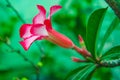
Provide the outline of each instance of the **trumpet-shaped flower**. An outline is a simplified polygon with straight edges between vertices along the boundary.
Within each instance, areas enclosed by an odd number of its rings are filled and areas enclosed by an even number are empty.
[[[72,41],[68,38],[62,34],[61,34],[53,29],[52,27],[51,20],[51,16],[62,7],[58,5],[55,5],[50,8],[50,13],[48,17],[46,19],[46,11],[44,7],[40,5],[37,5],[37,7],[39,11],[39,12],[33,19],[33,23],[31,24],[23,24],[20,29],[20,37],[24,39],[19,43],[23,46],[23,47],[25,50],[29,50],[28,49],[32,43],[36,40],[38,40],[45,39],[58,45],[65,48],[70,48],[74,47],[74,45]]]

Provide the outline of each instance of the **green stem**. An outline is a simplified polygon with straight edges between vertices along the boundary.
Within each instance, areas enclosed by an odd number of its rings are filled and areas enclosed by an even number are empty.
[[[119,18],[120,20],[120,0],[105,0],[110,7],[112,8],[115,13]]]
[[[91,53],[87,52],[89,51],[84,48],[79,48],[79,47],[75,45],[75,46],[72,48],[84,57],[92,57]]]
[[[17,53],[26,61],[28,61],[38,72],[39,69],[35,64],[24,55],[23,54],[21,51],[14,49],[11,45],[7,43],[7,41],[0,38],[1,43],[2,42],[10,48],[12,52],[16,52]]]
[[[36,70],[36,74],[37,78],[36,80],[39,80],[39,69],[33,62],[29,60],[19,51],[16,51],[15,49],[16,54],[17,53],[24,58],[24,60],[28,61]],[[19,18],[21,22],[25,24],[26,22],[25,21],[20,15],[17,10],[13,7],[9,1],[10,0],[6,0],[7,4],[7,6],[11,8],[16,14],[18,18]],[[41,53],[44,53],[43,48],[42,50],[40,46],[36,41],[35,43],[38,47],[39,48]],[[7,44],[5,44],[11,48],[11,50],[15,50],[14,49],[11,45]],[[41,58],[40,57],[40,59],[41,59]]]
[[[105,60],[100,62],[100,65],[104,67],[115,67],[120,66],[120,57],[119,59],[111,60]]]
[[[13,7],[9,1],[10,0],[6,0],[7,4],[8,2],[7,6],[11,8],[16,14],[18,17],[22,22],[22,23],[26,23],[23,19],[19,14],[17,10]]]
[[[25,21],[20,15],[17,10],[13,7],[9,1],[10,0],[7,0],[5,1],[9,4],[7,6],[11,8],[15,13],[22,23],[25,24],[26,22]],[[36,46],[37,45],[40,50],[40,52],[44,54],[44,52],[42,48],[40,47],[39,43],[35,42]]]

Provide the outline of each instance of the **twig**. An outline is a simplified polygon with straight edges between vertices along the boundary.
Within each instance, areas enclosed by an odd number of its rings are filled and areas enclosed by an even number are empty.
[[[44,55],[44,51],[40,44],[36,41],[35,43],[37,47],[38,47],[42,55]]]
[[[13,7],[9,1],[10,0],[6,0],[6,2],[9,4],[7,6],[11,8],[16,14],[23,24],[27,23],[25,21],[20,15],[17,10]],[[39,47],[37,48],[39,48],[41,53],[45,53],[44,52],[43,50],[37,42],[34,43]]]
[[[120,57],[119,59],[111,60],[104,60],[100,62],[100,66],[107,67],[115,67],[120,66]]]
[[[26,23],[23,19],[19,14],[17,10],[13,7],[9,1],[10,0],[6,0],[7,4],[8,2],[7,6],[11,8],[16,14],[18,17],[22,22],[22,23]]]
[[[24,60],[29,62],[36,70],[39,70],[39,68],[30,60],[24,55],[23,54],[21,51],[14,49],[11,45],[7,43],[7,41],[0,38],[0,41],[4,43],[6,45],[11,49],[11,51],[18,53],[21,57],[23,57]]]
[[[27,59],[20,51],[15,51],[20,55],[33,66],[36,70],[36,72],[37,80],[39,80],[39,68],[37,67],[36,66],[33,62]],[[7,4],[7,6],[11,8],[16,14],[21,21],[21,22],[25,24],[26,22],[25,21],[20,15],[17,10],[13,7],[9,1],[10,0],[6,0]],[[37,48],[39,48],[41,53],[45,53],[44,52],[43,50],[37,42],[34,43],[39,47]],[[9,46],[12,50],[14,50],[12,46],[7,44],[5,45]],[[41,58],[40,57],[40,59],[41,59]]]
[[[120,0],[105,0],[109,6],[113,9],[115,13],[119,18],[120,20]]]

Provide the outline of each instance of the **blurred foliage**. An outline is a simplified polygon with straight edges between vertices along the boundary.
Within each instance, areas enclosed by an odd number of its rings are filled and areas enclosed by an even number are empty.
[[[0,80],[36,80],[36,77],[39,76],[40,80],[62,80],[66,77],[69,72],[81,65],[80,63],[76,63],[71,61],[71,56],[76,56],[82,59],[83,57],[78,54],[73,50],[69,49],[65,49],[55,45],[47,41],[36,41],[40,44],[36,46],[34,42],[30,48],[26,53],[20,45],[19,42],[21,40],[19,36],[19,29],[22,24],[23,24],[20,20],[16,14],[7,4],[6,0],[0,0],[0,37],[4,40],[9,40],[9,44],[16,49],[21,51],[24,56],[25,56],[36,65],[38,65],[40,69],[40,73],[36,76],[36,71],[33,67],[29,62],[24,60],[20,55],[15,52],[10,50],[10,48],[0,41]],[[61,5],[62,9],[55,14],[52,18],[52,24],[54,29],[64,34],[74,41],[73,42],[77,45],[80,46],[78,43],[79,43],[78,38],[78,34],[81,34],[82,36],[85,40],[86,34],[86,25],[88,18],[90,15],[95,9],[108,7],[107,6],[104,0],[52,0],[18,0],[9,0],[11,4],[18,12],[23,19],[28,23],[32,23],[32,19],[38,12],[36,5],[39,4],[44,5],[48,12],[50,6],[57,4]],[[118,77],[120,71],[120,67],[119,67],[111,69],[107,68],[101,68],[97,69],[93,75],[91,80],[120,80],[120,77]],[[120,33],[120,26],[118,25],[114,30],[110,36],[108,38],[103,49],[102,53],[106,52],[107,51],[112,47],[120,44],[120,37],[118,37]],[[100,43],[104,36],[103,36],[111,23],[115,16],[112,10],[109,8],[107,12],[98,37],[98,46],[96,47],[99,47]],[[42,47],[42,52],[41,50]]]

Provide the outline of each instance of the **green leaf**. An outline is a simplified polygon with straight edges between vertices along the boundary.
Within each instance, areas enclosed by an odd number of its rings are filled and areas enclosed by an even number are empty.
[[[111,69],[112,68],[101,67],[97,67],[97,68],[93,75],[94,77],[90,80],[113,80],[113,74],[114,74]],[[118,78],[117,80],[119,80]],[[113,67],[113,69],[114,69],[114,68]],[[115,75],[116,75],[116,74],[115,73]],[[87,79],[86,78],[86,80],[87,80]]]
[[[95,65],[93,64],[88,66],[87,66],[76,74],[72,79],[73,80],[86,80],[86,79],[91,73],[95,68]]]
[[[118,46],[116,46],[112,48],[105,53],[104,54],[102,57],[102,59],[108,58],[112,58],[116,57],[120,58],[120,45]]]
[[[103,20],[104,16],[106,12],[107,8],[101,8],[103,9],[99,9],[93,12],[90,17],[88,21],[87,27],[86,30],[86,40],[87,48],[91,53],[93,56],[94,57],[96,57],[96,48],[97,38],[99,31],[101,27],[101,24]]]
[[[85,80],[91,80],[94,74],[97,69],[97,67],[95,67],[86,78]]]
[[[101,42],[100,48],[98,49],[98,53],[100,56],[100,52],[101,53],[105,43],[107,39],[108,39],[110,35],[118,25],[120,22],[119,18],[116,17],[112,22],[108,29],[107,30],[104,36],[102,41]],[[101,55],[102,55],[103,54],[101,54]]]
[[[73,70],[68,74],[64,80],[68,80],[74,75],[81,70],[88,66],[88,63],[87,65],[83,65]]]
[[[120,53],[112,53],[114,54],[107,55],[102,57],[101,60],[105,59],[106,61],[106,59],[110,60],[113,59],[111,60],[120,58]]]
[[[80,66],[80,67],[72,71],[65,79],[66,80],[86,80],[86,79],[91,73],[95,68],[95,65],[94,64],[90,64],[88,65]]]

